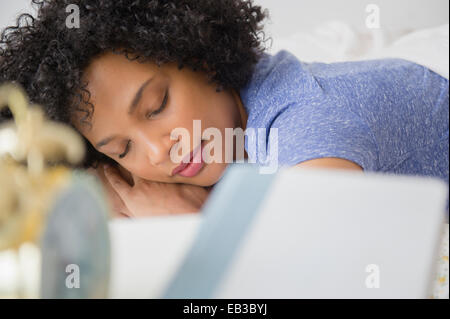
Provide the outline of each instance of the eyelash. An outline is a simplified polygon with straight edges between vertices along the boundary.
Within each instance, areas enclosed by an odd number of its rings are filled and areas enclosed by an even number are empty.
[[[163,101],[159,109],[148,114],[150,114],[151,115],[147,115],[146,118],[150,118],[152,115],[156,115],[162,112],[166,106],[168,98],[168,90],[166,90],[165,95],[163,99]],[[121,159],[125,157],[129,151],[131,142],[131,140],[128,140],[124,152],[118,156]]]
[[[146,115],[146,118],[151,118],[151,116],[156,115],[162,112],[164,109],[167,103],[168,97],[168,90],[166,90],[162,103],[159,109],[155,111],[151,112]]]
[[[118,157],[122,159],[123,158],[127,155],[128,151],[129,151],[131,140],[128,140],[127,144],[123,153],[118,156]]]

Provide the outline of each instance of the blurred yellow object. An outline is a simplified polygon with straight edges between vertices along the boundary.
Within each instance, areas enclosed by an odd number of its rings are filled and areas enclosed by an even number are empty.
[[[14,84],[8,84],[0,86],[0,109],[8,105],[15,119],[0,125],[0,250],[11,249],[16,249],[26,242],[35,242],[42,231],[48,209],[56,193],[62,189],[70,180],[70,170],[62,165],[55,165],[46,167],[46,163],[64,160],[72,164],[77,164],[83,159],[85,150],[82,139],[76,131],[68,126],[46,119],[40,106],[36,105],[30,106],[25,93],[22,88]]]
[[[14,116],[14,122],[10,121],[0,127],[0,130],[8,130],[15,136],[17,141],[13,147],[7,152],[17,161],[27,160],[28,170],[30,174],[38,175],[42,173],[45,160],[50,161],[67,160],[70,164],[75,164],[80,162],[84,156],[85,151],[82,139],[75,130],[66,125],[45,119],[44,114],[40,106],[36,105],[28,106],[28,101],[24,92],[20,87],[12,84],[7,84],[0,87],[0,109],[7,104]]]

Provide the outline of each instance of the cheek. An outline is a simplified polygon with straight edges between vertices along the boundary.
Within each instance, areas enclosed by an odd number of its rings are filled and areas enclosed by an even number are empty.
[[[202,120],[202,129],[213,127],[221,128],[226,127],[232,127],[233,123],[233,116],[232,112],[233,98],[230,92],[216,92],[216,85],[204,81],[204,80],[193,75],[192,78],[187,76],[174,85],[174,101],[176,104],[177,112],[184,127],[189,128],[193,126],[193,120]]]
[[[224,133],[224,128],[232,128],[236,127],[235,118],[236,120],[235,108],[230,99],[223,93],[214,93],[213,97],[204,101],[201,108],[199,108],[197,115],[199,119],[202,119],[202,128],[203,130],[209,127],[214,127],[220,129]]]

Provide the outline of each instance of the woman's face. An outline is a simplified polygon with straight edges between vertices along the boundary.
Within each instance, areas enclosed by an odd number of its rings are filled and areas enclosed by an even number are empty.
[[[90,102],[94,105],[94,112],[89,119],[91,126],[79,124],[79,120],[85,113],[78,113],[72,121],[77,128],[99,152],[103,153],[116,161],[131,173],[146,180],[173,183],[183,183],[209,187],[218,181],[226,168],[225,157],[225,128],[245,127],[246,115],[238,96],[230,91],[216,92],[217,85],[209,82],[204,72],[195,72],[187,68],[178,69],[176,64],[164,64],[159,67],[153,63],[142,63],[128,60],[124,56],[111,53],[106,53],[94,60],[84,72],[84,79],[88,81],[88,89],[91,94]],[[194,139],[194,120],[201,120],[201,134],[205,129],[213,127],[221,131],[222,143],[222,161],[204,164],[198,172],[191,176],[193,172],[173,174],[175,169],[181,162],[174,162],[171,157],[171,150],[182,157],[187,156],[197,147],[200,141]],[[190,138],[171,139],[171,131],[176,128],[187,129]],[[214,138],[202,142],[202,147],[212,142]]]

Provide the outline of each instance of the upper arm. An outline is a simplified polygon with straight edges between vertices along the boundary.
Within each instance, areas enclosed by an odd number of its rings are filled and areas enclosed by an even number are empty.
[[[319,158],[305,161],[295,165],[295,167],[310,168],[322,168],[343,169],[347,169],[359,171],[363,171],[363,168],[357,164],[351,161],[345,159],[339,158],[328,157],[326,158]]]

